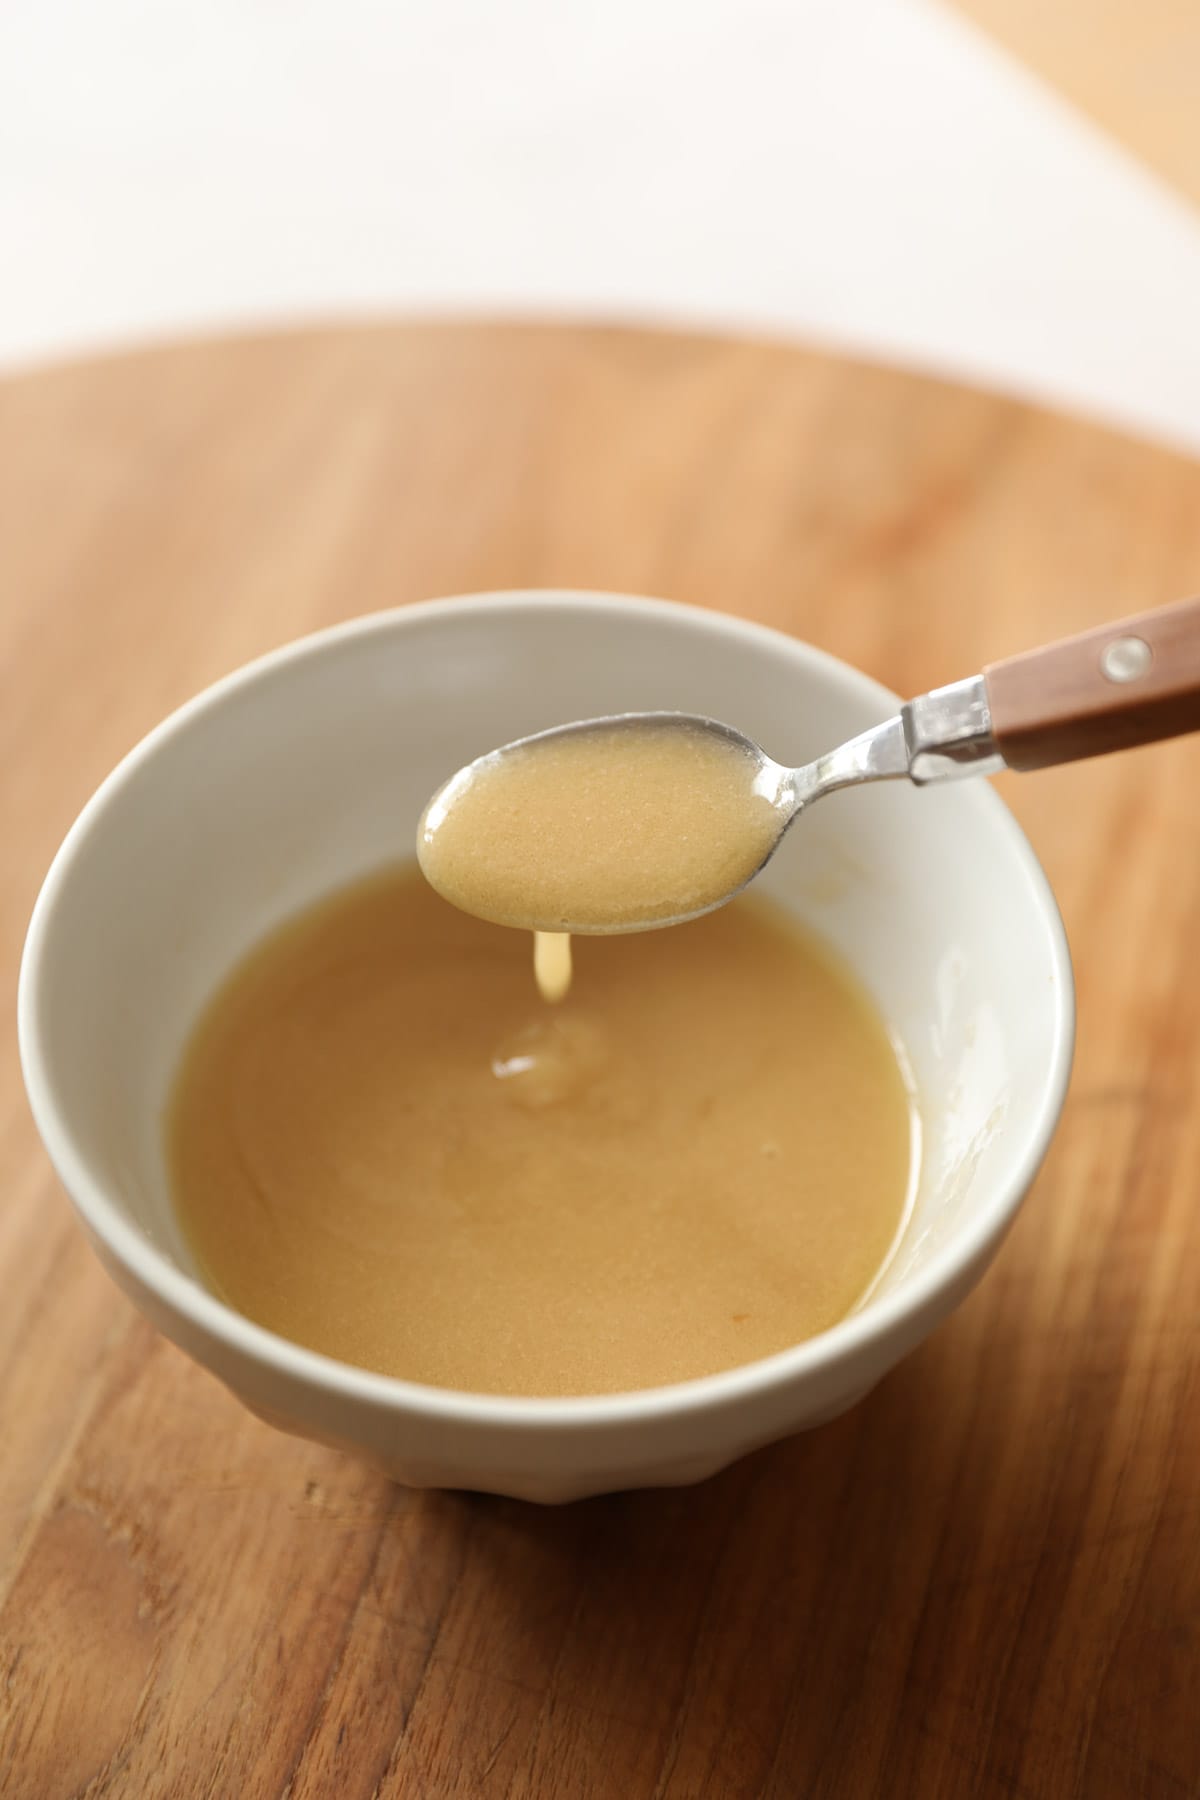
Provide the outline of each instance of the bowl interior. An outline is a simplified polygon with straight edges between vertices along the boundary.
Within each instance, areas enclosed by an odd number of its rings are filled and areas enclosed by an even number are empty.
[[[55,867],[38,911],[26,997],[41,1068],[42,1111],[100,1193],[182,1271],[194,1274],[169,1201],[163,1155],[163,1110],[179,1053],[199,1010],[239,956],[276,923],[341,883],[412,851],[416,822],[431,790],[455,768],[496,744],[578,716],[670,707],[723,717],[757,737],[778,760],[799,763],[886,715],[893,706],[875,684],[785,638],[683,608],[590,597],[497,597],[403,610],[296,646],[203,695],[138,748],[88,807]],[[918,791],[898,782],[828,798],[799,822],[762,880],[766,889],[820,931],[853,965],[903,1045],[916,1080],[924,1149],[909,1228],[876,1295],[904,1284],[982,1208],[1010,1209],[1069,1056],[1070,983],[1058,920],[1040,872],[1009,814],[982,782]],[[76,1192],[94,1234],[103,1238],[103,1221]]]

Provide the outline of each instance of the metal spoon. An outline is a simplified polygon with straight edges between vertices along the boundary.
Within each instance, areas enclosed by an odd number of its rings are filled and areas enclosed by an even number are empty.
[[[1030,770],[1110,752],[1200,729],[1200,600],[1190,600],[1121,621],[987,667],[983,673],[933,690],[905,703],[896,715],[801,767],[791,769],[774,761],[750,737],[719,721],[686,713],[633,713],[575,722],[494,750],[455,776],[441,793],[448,796],[469,785],[477,770],[494,770],[508,755],[591,733],[653,728],[704,734],[743,751],[754,767],[747,791],[772,802],[776,825],[759,859],[727,889],[674,912],[662,908],[609,924],[531,917],[521,922],[542,930],[633,930],[685,922],[729,901],[766,865],[793,821],[812,804],[837,790],[867,782],[906,778],[919,785],[1003,769]],[[425,818],[435,818],[444,801],[436,796]]]

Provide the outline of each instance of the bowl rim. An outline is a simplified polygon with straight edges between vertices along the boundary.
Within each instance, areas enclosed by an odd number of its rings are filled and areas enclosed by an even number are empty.
[[[318,1389],[331,1398],[448,1423],[551,1430],[643,1424],[747,1401],[827,1370],[921,1316],[1002,1238],[1042,1164],[1065,1100],[1074,1050],[1075,994],[1069,947],[1057,902],[1031,845],[1001,797],[983,779],[971,783],[966,797],[986,818],[1020,868],[1031,902],[1046,932],[1054,974],[1050,989],[1052,1052],[1048,1079],[1013,1174],[912,1277],[820,1334],[772,1355],[716,1373],[658,1387],[582,1396],[511,1396],[436,1387],[356,1367],[288,1340],[238,1312],[178,1266],[125,1217],[93,1172],[54,1090],[42,1028],[42,978],[55,911],[82,846],[100,828],[113,798],[167,742],[201,716],[287,666],[319,658],[349,641],[392,634],[428,620],[557,609],[676,621],[687,628],[758,644],[810,666],[850,698],[879,707],[882,717],[901,703],[885,686],[828,652],[773,627],[682,602],[598,590],[547,588],[484,591],[414,602],[353,618],[287,642],[230,672],[180,705],[127,752],[85,803],[56,852],[34,905],[23,951],[18,986],[18,1038],[22,1071],[34,1122],[55,1170],[82,1222],[140,1287],[199,1332],[284,1379]]]

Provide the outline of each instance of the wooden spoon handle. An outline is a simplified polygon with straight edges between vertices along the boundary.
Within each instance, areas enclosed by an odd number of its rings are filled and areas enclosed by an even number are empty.
[[[1028,770],[1104,754],[1200,729],[1200,599],[1191,599],[1139,615],[991,665],[984,670],[994,738],[1009,767]]]

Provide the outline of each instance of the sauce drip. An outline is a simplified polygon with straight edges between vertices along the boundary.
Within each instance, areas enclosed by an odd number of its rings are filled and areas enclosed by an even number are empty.
[[[542,998],[552,1004],[564,999],[570,988],[572,977],[572,955],[570,934],[536,931],[534,935],[534,965],[535,979]]]

